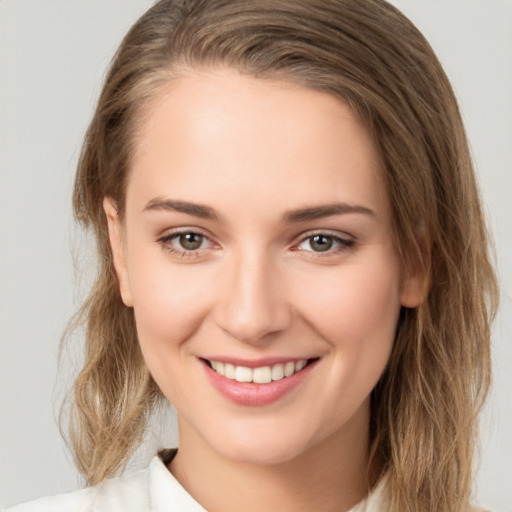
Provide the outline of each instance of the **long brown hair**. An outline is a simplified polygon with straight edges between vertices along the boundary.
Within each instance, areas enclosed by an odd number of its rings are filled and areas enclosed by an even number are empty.
[[[95,233],[99,255],[98,276],[90,294],[71,326],[86,325],[85,362],[73,388],[71,436],[78,466],[90,485],[120,471],[142,438],[149,417],[161,396],[145,365],[139,349],[133,314],[121,301],[110,252],[102,200],[106,196],[113,198],[122,217],[124,194],[138,128],[149,103],[173,77],[196,69],[228,66],[260,79],[280,78],[330,93],[349,103],[370,129],[381,155],[392,208],[394,236],[405,270],[425,274],[426,299],[418,309],[403,309],[390,361],[371,398],[371,461],[387,472],[391,510],[422,512],[467,510],[471,492],[473,455],[477,436],[477,416],[487,392],[490,378],[489,325],[495,310],[497,289],[488,251],[489,242],[464,129],[454,93],[442,68],[425,38],[398,10],[382,0],[161,0],[139,19],[126,36],[113,61],[81,152],[74,192],[74,208],[77,219]]]

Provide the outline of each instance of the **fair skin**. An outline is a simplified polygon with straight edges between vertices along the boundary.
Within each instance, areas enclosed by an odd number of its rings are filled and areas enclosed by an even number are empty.
[[[180,449],[169,469],[197,501],[210,511],[246,511],[277,510],[281,511],[348,510],[367,493],[369,395],[384,370],[392,348],[400,307],[415,307],[421,298],[418,281],[403,274],[393,242],[390,207],[375,146],[365,127],[347,105],[330,95],[285,82],[246,77],[232,70],[194,72],[173,81],[152,103],[140,129],[126,193],[126,211],[122,221],[109,197],[104,204],[123,302],[134,310],[142,352],[152,376],[179,414]],[[254,382],[240,383],[221,373],[227,364],[248,368]],[[281,377],[287,363],[308,362],[293,375]],[[273,371],[277,380],[262,384],[258,379],[269,380]],[[220,374],[211,367],[221,364]]]

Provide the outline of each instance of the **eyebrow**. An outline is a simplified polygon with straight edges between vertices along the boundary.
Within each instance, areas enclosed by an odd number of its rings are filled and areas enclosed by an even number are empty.
[[[375,213],[370,209],[366,207],[358,205],[353,205],[343,202],[324,205],[308,207],[288,212],[284,215],[284,220],[289,223],[303,222],[340,214],[350,214],[354,213],[367,215],[375,217]]]
[[[369,208],[359,205],[353,205],[344,202],[325,205],[312,206],[286,212],[283,217],[284,221],[288,223],[294,223],[314,220],[325,217],[343,214],[362,214],[375,217],[375,213]],[[220,216],[214,209],[206,205],[179,200],[169,199],[158,197],[149,201],[145,206],[143,211],[148,211],[163,210],[174,211],[210,220],[219,220]]]
[[[205,205],[178,200],[168,199],[158,197],[149,201],[145,206],[143,211],[165,210],[174,211],[194,216],[205,219],[215,220],[219,220],[219,216],[214,209]]]

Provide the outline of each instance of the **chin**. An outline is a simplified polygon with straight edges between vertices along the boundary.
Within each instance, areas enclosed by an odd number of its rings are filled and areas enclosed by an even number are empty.
[[[288,430],[279,429],[279,433],[272,433],[272,429],[261,428],[256,432],[250,429],[245,429],[241,432],[225,432],[224,438],[225,442],[219,443],[219,439],[212,440],[210,446],[223,457],[238,463],[261,466],[281,464],[294,460],[307,452],[314,443],[310,436],[296,436]]]
[[[299,446],[289,445],[283,446],[283,443],[270,443],[264,442],[250,446],[243,444],[233,444],[226,448],[225,453],[222,453],[223,456],[238,463],[260,466],[266,466],[282,464],[293,460],[299,456],[304,452],[303,448]]]

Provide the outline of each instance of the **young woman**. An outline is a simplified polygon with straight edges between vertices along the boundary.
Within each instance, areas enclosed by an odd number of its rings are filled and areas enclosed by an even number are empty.
[[[489,322],[495,308],[496,286],[487,251],[487,236],[463,126],[451,86],[426,40],[402,14],[382,0],[241,0],[162,0],[149,10],[129,32],[116,55],[86,137],[76,179],[74,205],[77,218],[96,235],[100,255],[97,281],[76,320],[86,324],[86,359],[73,388],[71,436],[79,468],[90,487],[76,493],[41,500],[14,510],[339,511],[468,511],[470,503],[477,414],[487,393],[489,377]],[[162,450],[145,471],[116,478],[139,443],[154,409],[164,399],[173,404],[179,417],[179,450]]]

